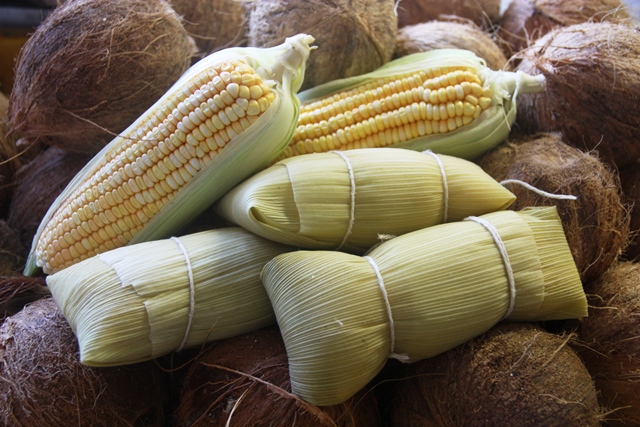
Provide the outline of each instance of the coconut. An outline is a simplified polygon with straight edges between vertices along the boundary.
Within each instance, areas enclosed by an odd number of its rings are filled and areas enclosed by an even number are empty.
[[[26,304],[40,299],[50,295],[44,277],[27,277],[16,274],[11,276],[0,275],[0,325],[6,317],[11,316],[19,312]]]
[[[471,21],[458,19],[446,21],[431,21],[403,27],[398,30],[395,55],[400,57],[415,53],[444,48],[463,49],[471,51],[486,61],[488,67],[494,70],[511,69],[506,57],[500,48],[494,41],[491,36]]]
[[[25,264],[25,260],[23,256],[25,249],[21,243],[19,235],[17,231],[7,224],[6,220],[0,220],[0,276],[9,276],[22,270]]]
[[[598,22],[602,21],[617,22],[630,22],[630,17],[620,0],[513,0],[506,9],[500,21],[499,36],[504,42],[503,47],[509,57],[532,44],[535,40],[543,36],[556,27],[563,27],[588,22]]]
[[[350,1],[342,0],[330,2],[318,0],[305,1],[261,0],[247,3],[249,16],[248,46],[268,47],[280,44],[288,37],[300,33],[310,34],[314,37],[317,48],[313,51],[308,60],[302,90],[307,89],[329,81],[359,75],[375,70],[392,59],[397,33],[397,18],[394,12],[395,0],[360,0]]]
[[[619,178],[596,155],[568,146],[558,134],[539,134],[528,136],[514,137],[484,156],[478,164],[496,180],[514,179],[522,181],[548,193],[575,196],[577,200],[561,200],[537,193],[518,184],[505,184],[517,196],[510,208],[516,211],[528,206],[556,206],[560,215],[567,240],[583,283],[593,280],[603,274],[617,259],[627,245],[629,233],[629,217],[622,200]]]
[[[575,347],[581,356],[594,379],[600,394],[601,404],[611,411],[607,415],[607,425],[616,425],[625,426],[640,425],[640,339],[640,263],[622,262],[615,265],[589,288],[589,316],[581,320],[578,332],[582,344]]]
[[[142,114],[176,81],[189,65],[195,49],[195,44],[182,25],[180,18],[165,0],[67,0],[55,9],[40,25],[22,48],[17,59],[14,85],[10,96],[9,121],[12,132],[18,136],[38,140],[72,151],[95,153]]]
[[[246,30],[247,22],[244,3],[233,0],[170,0],[172,7],[183,19],[183,24],[188,33],[192,36],[200,52],[200,58],[220,49],[233,46],[240,46],[246,43]]]
[[[5,217],[12,193],[12,186],[11,184],[14,174],[19,167],[19,152],[12,137],[7,135],[8,130],[7,121],[8,99],[5,95],[0,92],[0,218]]]
[[[547,91],[537,94],[522,94],[518,99],[518,114],[516,123],[529,133],[540,131],[562,131],[565,142],[585,151],[597,150],[601,159],[619,168],[640,158],[640,147],[637,130],[640,126],[640,115],[633,113],[640,110],[640,35],[640,31],[621,24],[600,22],[574,25],[557,29],[537,40],[530,48],[521,53],[523,59],[516,69],[535,75],[544,74],[547,82]]]
[[[7,223],[19,233],[21,242],[25,249],[29,250],[34,236],[44,216],[55,199],[85,164],[91,159],[91,155],[67,152],[57,147],[51,147],[37,156],[34,160],[21,168],[16,175],[16,183],[15,192],[9,210]],[[27,254],[22,254],[26,258]]]
[[[630,210],[630,225],[631,235],[629,244],[624,254],[624,258],[628,260],[638,260],[640,257],[640,160],[627,166],[620,171],[620,177],[624,199]]]
[[[430,21],[453,15],[469,19],[478,25],[485,29],[489,29],[500,20],[500,14],[501,0],[451,0],[447,1],[437,0],[399,0],[397,9],[398,19],[398,26],[402,27]]]
[[[181,426],[288,426],[296,425],[307,426],[352,426],[373,427],[379,425],[377,406],[373,393],[364,390],[342,404],[328,407],[317,407],[302,400],[291,393],[288,363],[285,347],[278,328],[274,326],[215,343],[201,354],[191,365],[185,377],[176,414],[176,425]]]
[[[597,393],[589,373],[580,359],[567,343],[573,337],[552,334],[530,324],[504,323],[465,344],[433,358],[411,364],[405,378],[396,382],[395,394],[390,409],[391,426],[413,427],[422,426],[452,427],[457,426],[582,426],[600,426],[601,411],[597,401]]]
[[[83,365],[79,362],[78,345],[73,332],[52,298],[43,298],[28,305],[18,313],[6,319],[0,328],[0,425],[43,426],[165,426],[165,407],[168,389],[164,374],[153,362],[110,368],[94,368]]]

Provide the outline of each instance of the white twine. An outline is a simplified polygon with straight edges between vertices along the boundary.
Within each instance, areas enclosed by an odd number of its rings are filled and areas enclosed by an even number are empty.
[[[376,263],[371,257],[367,256],[362,257],[367,260],[372,267],[376,275],[379,287],[381,291],[384,300],[389,321],[390,331],[390,355],[389,357],[397,359],[401,361],[408,361],[409,357],[406,355],[398,354],[394,352],[395,348],[395,323],[393,319],[392,311],[387,292],[379,269]]]
[[[189,257],[186,249],[180,240],[176,237],[170,237],[177,244],[185,259],[186,264],[187,268],[187,272],[189,281],[189,313],[187,325],[183,339],[180,345],[177,349],[178,352],[182,350],[186,344],[191,328],[194,316],[195,302],[195,288],[192,269]]]
[[[576,200],[578,197],[571,195],[560,195],[547,192],[543,190],[537,188],[523,181],[515,179],[508,179],[500,182],[501,185],[510,184],[518,184],[544,197],[553,199],[566,200]]]
[[[355,178],[353,168],[351,163],[348,157],[343,153],[339,151],[331,151],[339,156],[343,159],[347,166],[348,171],[350,180],[350,203],[349,222],[348,227],[342,240],[338,247],[334,250],[340,250],[345,244],[349,237],[352,232],[353,227],[355,220],[355,195],[356,191],[355,184]]]
[[[435,159],[440,169],[442,177],[443,187],[443,200],[444,206],[443,219],[443,223],[446,223],[448,219],[448,209],[449,197],[448,184],[446,174],[443,163],[440,158],[437,154],[430,150],[427,150],[422,153],[430,155]]]
[[[509,306],[502,320],[508,318],[511,314],[514,308],[516,299],[516,286],[512,266],[511,266],[506,248],[501,238],[497,229],[487,220],[474,216],[470,216],[464,219],[473,221],[483,226],[491,235],[501,255],[506,273],[509,286],[510,295]]]

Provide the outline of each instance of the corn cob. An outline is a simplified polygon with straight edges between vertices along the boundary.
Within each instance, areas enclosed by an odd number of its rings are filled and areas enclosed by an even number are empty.
[[[119,136],[110,143],[80,171],[49,209],[35,235],[25,274],[33,274],[40,266],[48,275],[97,254],[129,244],[166,237],[201,212],[229,189],[253,173],[269,164],[287,144],[293,133],[298,115],[299,105],[295,95],[301,84],[312,37],[301,33],[273,49],[233,48],[217,52],[203,59],[186,72],[165,95]]]
[[[516,98],[518,93],[541,92],[545,86],[544,77],[533,77],[520,72],[493,71],[486,66],[485,61],[469,51],[454,49],[441,49],[409,55],[391,62],[371,73],[327,83],[299,94],[302,104],[297,128],[293,138],[277,160],[302,154],[351,149],[395,146],[423,151],[429,149],[435,152],[473,160],[505,139],[516,116]]]

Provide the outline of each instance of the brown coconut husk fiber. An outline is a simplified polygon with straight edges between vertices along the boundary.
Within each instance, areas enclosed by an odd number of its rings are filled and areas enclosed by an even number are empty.
[[[57,147],[51,147],[41,153],[31,162],[21,168],[16,175],[16,189],[9,210],[7,223],[19,233],[21,243],[27,252],[31,247],[33,238],[43,218],[51,204],[78,172],[91,158],[90,154],[72,153]],[[28,253],[24,252],[22,256],[26,259]]]
[[[12,276],[0,275],[0,324],[6,317],[11,316],[17,313],[27,304],[50,295],[50,293],[46,285],[44,277],[29,277],[16,274]]]
[[[392,59],[397,32],[397,18],[394,12],[395,0],[341,0],[330,2],[319,0],[299,1],[273,0],[255,0],[247,3],[249,16],[248,46],[268,47],[280,44],[288,37],[300,33],[311,34],[315,39],[315,49],[307,61],[304,81],[301,90],[307,89],[329,81],[363,74],[375,70]]]
[[[303,426],[374,427],[379,425],[377,403],[372,392],[364,390],[343,404],[325,407],[314,406],[291,394],[287,357],[285,347],[278,328],[274,326],[251,333],[217,342],[199,356],[191,365],[185,377],[176,414],[176,426],[219,426],[252,427]]]
[[[567,344],[571,337],[551,334],[531,324],[503,323],[472,341],[433,358],[411,364],[404,380],[397,381],[390,411],[390,427],[455,427],[498,426],[505,427],[536,426],[555,427],[578,426],[583,427],[600,426],[601,412],[597,400],[597,394],[589,373],[580,359]]]
[[[558,134],[539,134],[512,138],[480,159],[480,166],[496,180],[514,179],[522,181],[548,193],[575,196],[577,200],[559,200],[538,194],[518,184],[506,184],[508,189],[516,195],[516,201],[509,208],[517,211],[529,206],[556,206],[560,215],[569,246],[583,283],[591,281],[603,274],[618,258],[627,245],[629,233],[629,215],[623,203],[618,176],[596,156],[568,146]]]
[[[4,220],[0,220],[0,276],[9,276],[22,270],[24,267],[26,259],[24,257],[25,249],[20,240],[19,233],[9,225]]]
[[[598,152],[602,160],[619,168],[640,158],[640,145],[637,140],[640,127],[640,96],[640,30],[631,28],[627,25],[604,22],[594,22],[559,28],[539,39],[530,47],[517,56],[523,58],[517,69],[529,74],[546,76],[547,91],[537,94],[523,94],[519,97],[517,123],[527,134],[539,131],[559,131],[563,133],[565,142],[584,151],[594,150]]]
[[[13,176],[20,166],[19,157],[19,151],[13,138],[7,135],[8,129],[7,120],[8,98],[0,91],[0,219],[6,216],[8,206],[10,202],[13,190],[12,182]]]
[[[506,56],[488,33],[483,30],[471,21],[458,19],[445,21],[431,21],[403,27],[398,30],[395,55],[400,57],[415,53],[444,48],[463,49],[471,51],[486,61],[488,67],[493,70],[510,70]]]
[[[18,136],[42,140],[70,151],[95,153],[142,114],[172,85],[189,66],[195,44],[182,25],[180,18],[165,0],[68,0],[53,10],[24,45],[17,59],[14,85],[10,96],[9,121],[12,132]]]
[[[501,0],[451,0],[447,1],[437,0],[400,0],[397,7],[398,21],[398,26],[402,27],[444,18],[450,16],[458,16],[464,18],[469,19],[481,27],[487,29],[491,28],[493,24],[499,22]]]
[[[228,47],[246,45],[247,19],[243,3],[235,0],[170,0],[172,7],[183,19],[183,24],[188,33],[192,36],[199,50],[198,59],[207,55],[212,52]]]
[[[589,317],[582,319],[578,330],[581,345],[575,346],[594,379],[600,395],[601,404],[610,410],[606,417],[607,425],[618,426],[627,426],[640,425],[640,263],[622,262],[615,265],[589,288]]]
[[[32,303],[15,315],[5,319],[0,329],[0,424],[7,426],[48,426],[55,427],[90,426],[164,426],[167,390],[164,375],[153,362],[114,368],[91,368],[79,363],[77,342],[70,327],[51,298],[44,298]]]
[[[620,177],[624,199],[630,210],[630,228],[631,232],[629,245],[628,245],[624,254],[624,258],[628,260],[636,260],[640,259],[640,160],[627,166],[620,171]]]

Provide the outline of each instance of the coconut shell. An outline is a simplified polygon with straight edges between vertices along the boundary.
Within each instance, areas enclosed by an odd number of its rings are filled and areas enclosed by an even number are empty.
[[[532,426],[558,427],[575,426],[600,426],[601,411],[598,405],[595,388],[588,371],[577,355],[567,344],[571,337],[552,334],[530,324],[505,323],[469,342],[445,353],[410,365],[405,379],[397,381],[390,414],[391,418],[390,426],[419,427]]]
[[[610,411],[607,415],[607,425],[616,426],[640,426],[640,339],[640,264],[627,262],[623,262],[615,265],[589,288],[589,316],[581,320],[578,332],[582,344],[575,346],[593,377],[600,394],[601,403]]]
[[[312,53],[307,62],[304,82],[301,89],[307,89],[329,81],[359,75],[375,70],[392,59],[397,33],[397,18],[394,12],[395,0],[359,0],[349,1],[343,0],[328,2],[322,0],[298,1],[274,0],[261,0],[247,3],[249,16],[248,46],[269,47],[282,43],[286,38],[299,33],[305,33],[314,36],[317,48]]]
[[[183,19],[183,24],[188,33],[192,36],[199,50],[198,59],[220,49],[235,46],[242,46],[246,43],[247,19],[243,3],[233,0],[170,0],[172,7]]]
[[[25,249],[21,243],[19,233],[10,226],[4,220],[0,220],[0,276],[10,276],[22,270],[25,264],[25,259],[23,255],[25,253]]]
[[[494,23],[498,23],[500,19],[501,0],[451,0],[447,1],[437,0],[400,0],[397,7],[398,21],[398,26],[402,27],[444,18],[453,15],[471,20],[476,24],[485,29],[490,29]]]
[[[286,426],[301,426],[374,427],[379,425],[377,406],[373,393],[364,390],[342,404],[328,407],[316,407],[291,394],[288,363],[285,346],[278,328],[275,326],[215,343],[195,360],[185,376],[176,415],[176,426],[223,426],[232,425],[237,427]]]
[[[491,36],[471,21],[459,20],[455,21],[432,21],[403,27],[398,30],[395,55],[399,58],[413,53],[445,48],[469,50],[485,60],[488,67],[494,70],[511,70],[506,57],[500,48],[494,41]]]
[[[18,156],[19,152],[12,137],[7,135],[8,129],[7,122],[8,98],[0,91],[0,218],[5,218],[13,191],[12,180],[15,173],[20,166]]]
[[[629,23],[631,18],[620,0],[512,0],[502,16],[498,34],[504,43],[503,48],[509,57],[531,45],[536,40],[557,27],[563,27],[588,22],[599,22],[603,21]]]
[[[180,18],[165,0],[67,0],[55,9],[41,24],[23,47],[17,59],[14,85],[10,96],[9,123],[13,134],[33,140],[41,140],[69,151],[95,153],[134,121],[165,93],[188,67],[195,49],[195,44],[182,25]]]
[[[598,152],[601,159],[619,168],[640,158],[640,144],[637,136],[640,125],[640,115],[635,113],[640,110],[640,29],[634,29],[625,25],[600,22],[575,25],[554,30],[538,40],[520,55],[523,59],[516,69],[529,74],[546,76],[547,91],[537,94],[522,94],[518,99],[518,113],[516,123],[527,133],[542,131],[559,131],[563,133],[565,142],[584,151],[594,150]]]
[[[91,159],[91,155],[67,152],[57,147],[51,147],[44,151],[34,160],[21,168],[16,175],[16,183],[15,192],[9,210],[7,223],[19,233],[21,243],[27,252],[31,247],[34,236],[44,216],[53,202],[85,164]],[[22,253],[26,260],[27,253]]]
[[[623,257],[628,260],[636,260],[640,259],[640,161],[627,166],[620,171],[620,177],[625,203],[629,206],[630,218],[630,240]]]
[[[559,200],[538,194],[517,184],[505,184],[516,196],[516,200],[509,209],[518,210],[530,206],[556,206],[575,262],[583,283],[591,281],[603,274],[618,258],[628,243],[629,229],[629,217],[623,204],[619,177],[596,156],[568,146],[558,134],[540,134],[511,139],[484,156],[478,164],[496,180],[517,179],[552,194],[577,196],[577,200]]]
[[[73,332],[52,298],[45,298],[34,302],[13,316],[6,319],[0,328],[0,425],[72,427],[70,426],[165,426],[165,408],[168,389],[163,372],[152,362],[112,368],[94,368],[83,365],[79,362],[78,345]]]

